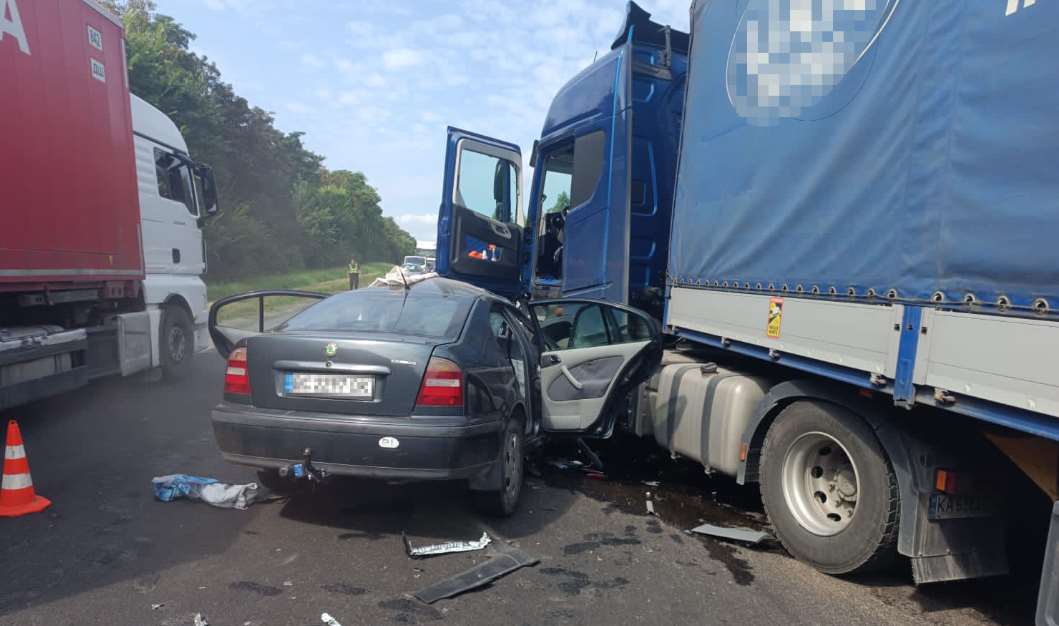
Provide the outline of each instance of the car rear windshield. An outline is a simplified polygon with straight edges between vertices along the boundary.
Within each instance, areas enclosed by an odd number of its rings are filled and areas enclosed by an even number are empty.
[[[457,338],[465,321],[473,299],[430,292],[418,294],[414,291],[406,292],[400,289],[370,288],[336,295],[321,301],[294,316],[277,330],[284,331],[324,331],[383,332],[435,338]]]

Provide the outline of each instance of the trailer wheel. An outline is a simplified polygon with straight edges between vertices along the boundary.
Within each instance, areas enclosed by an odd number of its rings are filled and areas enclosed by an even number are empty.
[[[167,306],[163,311],[160,333],[160,346],[163,375],[166,380],[175,381],[185,379],[190,372],[194,350],[194,334],[190,318],[186,311],[178,306]]]
[[[871,428],[858,416],[837,406],[815,401],[801,401],[788,406],[779,414],[767,433],[762,450],[761,489],[763,504],[780,541],[791,555],[828,574],[851,574],[882,569],[895,562],[900,502],[896,477],[886,455]]]

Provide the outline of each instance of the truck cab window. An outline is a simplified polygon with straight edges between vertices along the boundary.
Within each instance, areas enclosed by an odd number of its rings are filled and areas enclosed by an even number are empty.
[[[517,188],[518,174],[516,166],[508,160],[469,149],[463,149],[460,153],[456,196],[455,201],[460,205],[493,220],[505,223],[511,223],[515,221],[517,206]]]
[[[191,175],[188,166],[168,152],[155,148],[154,153],[158,186],[158,192],[160,196],[183,204],[191,215],[197,216],[196,204],[194,196],[195,191],[191,181]]]
[[[598,185],[603,169],[603,150],[606,136],[601,130],[577,137],[572,143],[565,143],[550,150],[543,158],[544,173],[539,204],[541,211],[538,236],[540,242],[537,263],[537,277],[557,280],[562,278],[562,254],[565,241],[565,225],[567,213],[591,199]]]

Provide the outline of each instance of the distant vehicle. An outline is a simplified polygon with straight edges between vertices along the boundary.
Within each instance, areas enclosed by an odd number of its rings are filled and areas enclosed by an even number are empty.
[[[0,100],[0,133],[5,143],[0,215],[0,409],[71,390],[97,377],[118,373],[126,375],[160,365],[167,377],[178,378],[188,372],[196,346],[206,346],[207,291],[200,276],[206,269],[201,227],[217,210],[216,187],[211,169],[193,160],[176,125],[164,113],[128,92],[122,29],[118,19],[94,2],[33,2],[10,0],[0,3],[0,63],[5,77],[18,83],[16,90]]]
[[[436,271],[436,259],[433,257],[427,257],[425,267],[425,272],[432,272]]]
[[[405,256],[402,262],[402,265],[406,265],[410,264],[425,267],[427,262],[427,257],[423,256],[415,255]]]
[[[661,350],[659,325],[646,314],[620,305],[574,300],[535,303],[528,318],[508,301],[465,283],[441,278],[429,278],[405,288],[370,288],[330,296],[301,292],[254,292],[225,298],[211,307],[209,329],[217,351],[228,360],[222,403],[211,412],[215,436],[225,460],[260,468],[260,483],[275,489],[284,486],[280,470],[304,461],[329,474],[404,480],[466,479],[487,511],[505,516],[515,511],[521,490],[524,440],[543,432],[606,434],[614,429],[615,408],[635,386],[646,379]],[[225,307],[248,300],[260,302],[272,296],[322,299],[269,331],[260,324],[255,332],[218,324]]]
[[[407,274],[421,274],[426,272],[425,265],[414,263],[409,262],[401,266],[401,269]]]

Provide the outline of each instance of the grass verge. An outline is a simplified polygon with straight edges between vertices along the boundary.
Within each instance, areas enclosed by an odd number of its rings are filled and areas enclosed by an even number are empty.
[[[347,267],[341,267],[304,270],[283,274],[264,275],[240,280],[207,283],[207,298],[211,302],[227,296],[250,291],[277,289],[292,289],[330,293],[335,293],[348,289]],[[361,263],[360,285],[365,286],[391,268],[394,264],[385,262]]]

